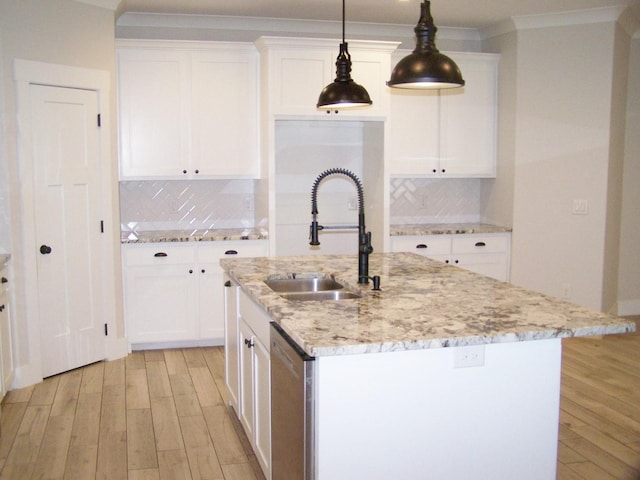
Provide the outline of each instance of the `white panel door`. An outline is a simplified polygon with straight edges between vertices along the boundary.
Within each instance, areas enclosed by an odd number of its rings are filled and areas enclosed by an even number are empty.
[[[100,251],[102,243],[99,204],[102,197],[100,173],[100,140],[98,122],[98,95],[96,91],[35,85],[30,85],[34,159],[34,194],[36,239],[39,251],[33,253],[37,256],[38,296],[43,372],[45,377],[100,360],[105,357],[104,309],[101,303],[102,281]]]

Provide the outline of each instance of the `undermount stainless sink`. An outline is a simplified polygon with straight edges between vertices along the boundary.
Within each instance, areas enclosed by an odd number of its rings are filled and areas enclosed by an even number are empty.
[[[291,293],[281,293],[280,296],[292,301],[316,301],[337,300],[354,299],[362,297],[357,293],[346,290],[336,290],[330,291],[303,292]]]
[[[330,275],[319,274],[310,276],[289,276],[285,278],[281,276],[273,276],[264,280],[265,284],[282,297],[292,301],[313,301],[338,300],[360,298],[360,294],[347,289]]]

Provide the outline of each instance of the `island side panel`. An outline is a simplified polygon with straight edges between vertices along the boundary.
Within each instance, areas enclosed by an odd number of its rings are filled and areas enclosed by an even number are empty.
[[[520,480],[547,480],[556,477],[556,469],[561,365],[561,339],[491,344],[475,348],[484,349],[484,365],[471,367],[456,367],[466,347],[417,350],[372,354],[319,357],[317,361],[317,397],[316,463],[318,480],[387,479],[392,478],[446,480],[477,478],[516,478]]]

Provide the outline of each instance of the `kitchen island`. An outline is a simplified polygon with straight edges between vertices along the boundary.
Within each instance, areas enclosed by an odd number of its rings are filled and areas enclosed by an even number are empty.
[[[369,273],[381,276],[381,291],[371,291],[371,285],[357,285],[357,256],[282,257],[224,260],[220,263],[245,296],[316,362],[315,391],[314,456],[316,479],[471,479],[555,479],[559,406],[561,355],[561,338],[631,332],[635,324],[409,253],[371,254]],[[292,301],[271,290],[264,282],[265,278],[329,275],[361,297],[336,301]]]

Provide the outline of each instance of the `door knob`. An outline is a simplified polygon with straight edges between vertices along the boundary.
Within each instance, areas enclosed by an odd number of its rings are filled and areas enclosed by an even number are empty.
[[[39,250],[42,255],[50,254],[52,250],[50,246],[45,245],[41,245],[40,249]]]

